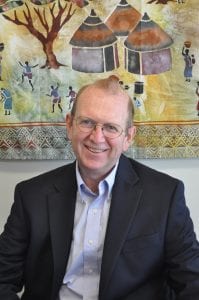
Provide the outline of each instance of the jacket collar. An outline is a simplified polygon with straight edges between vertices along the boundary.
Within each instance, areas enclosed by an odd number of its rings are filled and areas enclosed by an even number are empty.
[[[54,177],[53,189],[49,192],[48,199],[49,219],[51,239],[53,256],[54,268],[54,274],[52,292],[52,299],[55,299],[57,293],[61,285],[64,276],[70,249],[72,237],[76,197],[77,186],[75,172],[75,163],[71,164],[59,169],[58,173]]]
[[[113,189],[110,211],[109,218],[105,240],[101,271],[100,288],[99,292],[100,298],[98,299],[103,299],[103,295],[105,296],[106,288],[110,280],[113,271],[127,234],[130,226],[133,222],[140,200],[142,192],[138,176],[134,170],[130,160],[122,155],[119,164],[115,182]]]

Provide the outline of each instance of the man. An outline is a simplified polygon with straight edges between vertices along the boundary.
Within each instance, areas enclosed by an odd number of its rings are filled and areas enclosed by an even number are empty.
[[[135,134],[135,128],[132,122],[132,101],[120,86],[116,77],[112,76],[81,88],[70,114],[66,118],[67,131],[77,158],[75,162],[18,184],[15,191],[15,201],[0,241],[0,300],[17,300],[16,294],[24,286],[23,300],[73,300],[77,299],[92,300],[164,300],[168,299],[187,300],[197,300],[199,295],[199,247],[185,202],[182,182],[169,176],[156,171],[122,155],[130,145]]]

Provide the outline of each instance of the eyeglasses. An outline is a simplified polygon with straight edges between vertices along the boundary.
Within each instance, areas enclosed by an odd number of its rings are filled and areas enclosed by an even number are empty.
[[[109,123],[101,124],[89,118],[85,117],[78,116],[80,117],[75,118],[76,124],[80,131],[86,133],[90,133],[98,126],[100,126],[102,130],[104,136],[108,138],[113,139],[118,137],[122,134],[123,130],[120,126],[120,125],[112,123]]]

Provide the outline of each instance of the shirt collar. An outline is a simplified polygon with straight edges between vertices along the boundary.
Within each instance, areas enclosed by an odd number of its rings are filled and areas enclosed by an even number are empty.
[[[111,194],[113,186],[115,179],[115,177],[117,170],[119,162],[119,160],[118,160],[115,165],[111,172],[101,181],[99,183],[99,192],[102,187],[102,186],[106,185],[108,189],[108,193],[107,194],[109,199],[111,198]],[[78,190],[79,195],[80,193],[80,198],[83,199],[82,194],[83,189],[85,193],[85,191],[89,191],[90,195],[92,195],[96,197],[97,195],[92,192],[87,186],[83,180],[79,171],[78,163],[76,160],[76,175]]]

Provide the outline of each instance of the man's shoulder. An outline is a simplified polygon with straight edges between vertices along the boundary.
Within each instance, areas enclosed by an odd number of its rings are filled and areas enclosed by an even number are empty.
[[[131,158],[129,157],[124,156],[124,160],[128,160],[128,164],[130,164],[132,169],[136,174],[140,180],[146,181],[150,182],[150,181],[165,182],[175,183],[175,184],[180,181],[179,179],[172,176],[162,171],[158,170],[139,161]]]
[[[42,186],[40,185],[45,186],[54,182],[61,181],[59,180],[67,181],[67,179],[71,179],[75,174],[75,163],[73,162],[56,168],[45,172],[38,175],[22,181],[17,184],[17,186],[21,186],[25,187],[26,186],[31,187]]]

